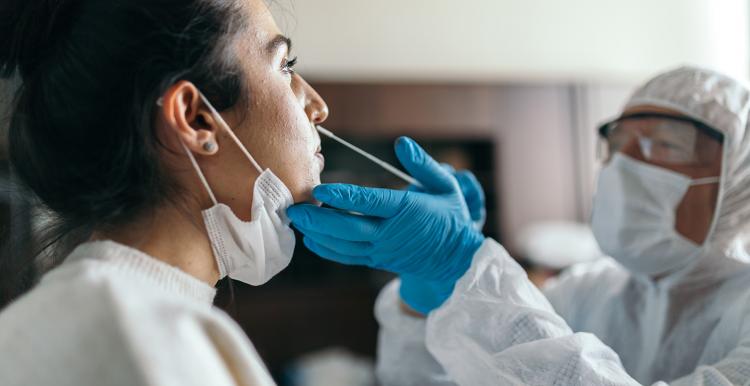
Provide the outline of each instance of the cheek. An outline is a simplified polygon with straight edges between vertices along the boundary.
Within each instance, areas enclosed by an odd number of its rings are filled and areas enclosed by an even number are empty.
[[[697,186],[689,189],[676,211],[676,222],[675,227],[677,232],[700,245],[705,241],[713,221],[718,191],[717,185],[711,185],[709,186]]]
[[[715,207],[718,194],[718,189],[716,184],[711,185],[693,186],[687,191],[680,204],[680,207],[689,210],[694,213],[707,213],[711,212],[712,213]]]
[[[249,120],[248,131],[255,130],[256,135],[250,135],[257,138],[252,143],[257,144],[256,149],[262,167],[270,168],[285,184],[291,192],[296,202],[309,201],[311,197],[311,191],[314,186],[320,183],[320,172],[318,163],[314,155],[314,150],[319,142],[303,109],[290,90],[280,90],[276,93],[266,92],[264,96],[268,98],[265,102],[260,100],[253,107]]]
[[[312,197],[311,193],[313,188],[320,183],[320,172],[318,164],[311,149],[314,144],[306,138],[299,138],[299,140],[293,141],[281,151],[285,154],[284,159],[279,162],[279,168],[278,175],[285,183],[293,195],[295,202],[299,202],[310,201]]]

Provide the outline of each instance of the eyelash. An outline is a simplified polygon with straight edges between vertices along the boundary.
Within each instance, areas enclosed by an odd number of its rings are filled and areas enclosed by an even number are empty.
[[[284,64],[282,70],[286,73],[291,74],[295,73],[294,68],[294,66],[298,63],[298,59],[299,58],[295,57],[290,60],[287,59]]]

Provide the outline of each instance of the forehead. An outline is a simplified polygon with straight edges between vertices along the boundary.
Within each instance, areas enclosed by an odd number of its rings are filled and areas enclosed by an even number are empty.
[[[658,113],[671,115],[677,117],[687,117],[680,112],[676,110],[657,106],[649,105],[639,105],[637,106],[633,106],[628,108],[622,112],[622,116],[641,113]]]
[[[696,131],[696,129],[692,124],[675,120],[670,120],[663,118],[640,118],[636,119],[619,121],[618,127],[626,131],[635,130],[643,134],[665,134],[673,131],[665,129],[678,129],[678,132],[686,133]],[[688,117],[678,111],[672,109],[649,105],[641,105],[639,106],[633,106],[623,111],[621,116],[627,116],[637,114],[646,114],[650,113],[665,114],[670,116],[688,118]]]
[[[638,105],[627,108],[622,112],[621,117],[637,114],[646,114],[650,113],[663,114],[678,118],[686,118],[692,120],[693,118],[677,110],[669,108],[652,105]],[[675,127],[689,127],[693,130],[697,130],[700,137],[712,138],[720,143],[722,142],[721,138],[724,134],[717,130],[709,127],[709,131],[715,132],[716,136],[701,129],[693,124],[685,122],[673,121],[668,123],[668,126]],[[633,126],[648,127],[658,123],[664,120],[656,118],[658,119],[649,119],[637,120],[632,124]],[[632,125],[627,122],[623,122],[624,125]]]
[[[266,54],[267,44],[281,33],[265,0],[240,0],[242,11],[244,15],[244,32],[240,35],[238,44],[241,49],[254,55]]]

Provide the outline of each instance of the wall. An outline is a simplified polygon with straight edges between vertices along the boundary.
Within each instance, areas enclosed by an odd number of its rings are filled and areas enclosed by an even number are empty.
[[[275,11],[282,27],[295,40],[295,50],[301,60],[300,70],[309,78],[320,80],[444,80],[472,81],[537,80],[638,81],[661,69],[684,63],[692,63],[712,67],[744,79],[748,77],[748,5],[746,0],[573,0],[563,1],[541,0],[481,0],[467,1],[445,0],[380,0],[376,1],[330,0],[275,0]]]
[[[598,136],[595,130],[601,123],[618,115],[635,86],[622,84],[579,84],[572,86],[571,105],[572,116],[571,133],[573,140],[573,147],[571,152],[576,184],[576,221],[587,221],[590,216],[593,195],[595,191],[596,177],[601,165],[597,152]]]
[[[310,81],[349,84],[459,85],[457,91],[467,102],[447,106],[438,96],[408,91],[393,92],[372,109],[358,110],[356,99],[332,110],[331,118],[340,129],[373,126],[381,114],[392,114],[388,106],[408,106],[414,109],[411,121],[399,126],[397,133],[382,126],[383,135],[394,135],[429,129],[433,135],[490,135],[500,145],[499,159],[495,160],[500,176],[502,228],[508,241],[521,227],[538,220],[588,220],[597,169],[595,125],[616,114],[635,85],[666,68],[688,63],[714,68],[746,81],[750,72],[748,19],[750,15],[747,0],[575,0],[561,1],[539,0],[485,0],[461,1],[450,0],[368,1],[336,0],[275,0],[274,11],[283,30],[294,39],[294,54],[300,57],[299,71]],[[487,85],[486,91],[459,91],[468,84]],[[467,127],[464,133],[450,133],[457,127]]]
[[[313,84],[331,107],[331,115],[325,126],[345,137],[361,137],[366,136],[393,139],[400,135],[410,135],[420,138],[453,139],[481,138],[493,141],[497,150],[495,159],[497,203],[501,236],[509,248],[514,249],[513,240],[523,226],[536,221],[554,219],[581,220],[579,200],[580,177],[576,177],[577,166],[574,155],[574,134],[573,86],[566,84],[534,85],[524,84],[476,84],[330,83],[318,82]],[[593,127],[582,127],[581,131],[593,131]]]

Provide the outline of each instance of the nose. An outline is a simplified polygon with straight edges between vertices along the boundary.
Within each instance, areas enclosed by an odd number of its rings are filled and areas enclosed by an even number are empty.
[[[632,135],[622,147],[619,151],[625,155],[630,157],[641,161],[650,163],[646,156],[643,152],[641,145],[640,137],[637,135]]]
[[[299,96],[303,102],[305,111],[310,121],[315,124],[320,124],[327,120],[329,114],[329,110],[327,105],[323,99],[312,86],[311,86],[299,75],[295,73],[295,79],[298,84],[297,89],[301,92]]]

